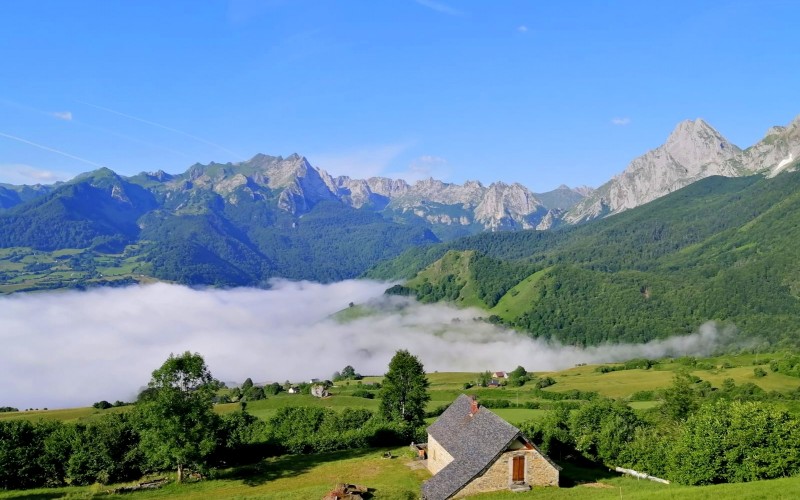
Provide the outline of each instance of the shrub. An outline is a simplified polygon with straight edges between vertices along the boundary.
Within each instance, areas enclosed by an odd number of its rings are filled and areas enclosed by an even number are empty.
[[[800,473],[800,422],[785,411],[764,403],[750,402],[722,402],[706,405],[688,419],[672,451],[671,475],[673,479],[686,484],[695,485],[750,481],[788,476]]]
[[[548,376],[549,377],[544,377],[536,381],[536,386],[540,389],[553,385],[557,382],[554,379]]]
[[[374,393],[369,391],[363,388],[359,388],[354,391],[353,390],[352,396],[355,397],[359,397],[369,399],[374,399],[375,395]]]

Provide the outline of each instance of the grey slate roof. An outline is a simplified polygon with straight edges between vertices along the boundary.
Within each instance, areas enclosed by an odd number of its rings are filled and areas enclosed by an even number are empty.
[[[445,500],[454,495],[492,463],[515,439],[521,435],[519,430],[482,406],[474,415],[470,416],[471,399],[462,393],[428,429],[428,433],[453,457],[453,461],[422,485],[422,495],[425,500]]]

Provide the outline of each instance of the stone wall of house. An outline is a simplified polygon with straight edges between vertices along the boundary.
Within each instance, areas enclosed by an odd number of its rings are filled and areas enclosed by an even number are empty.
[[[452,461],[453,457],[429,434],[428,436],[427,451],[427,466],[429,471],[434,475],[442,469]]]
[[[510,489],[511,484],[513,456],[526,456],[525,483],[532,486],[558,486],[559,471],[536,450],[519,449],[506,451],[480,476],[476,478],[456,494],[453,498],[459,498],[484,492]]]
[[[526,463],[526,483],[535,486],[548,486],[559,487],[559,470],[548,460],[540,453],[536,450],[529,450],[528,459]]]

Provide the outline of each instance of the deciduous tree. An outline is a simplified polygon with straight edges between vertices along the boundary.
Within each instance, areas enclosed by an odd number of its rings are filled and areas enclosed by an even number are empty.
[[[382,381],[380,413],[386,420],[407,422],[415,426],[422,425],[424,421],[426,403],[431,399],[428,393],[429,382],[425,374],[423,365],[416,356],[412,355],[406,350],[399,350],[390,362],[389,369]]]
[[[135,414],[141,437],[140,448],[152,466],[177,469],[177,482],[182,481],[185,466],[204,466],[206,457],[214,450],[218,418],[213,411],[213,397],[218,384],[213,378],[201,356],[187,351],[179,356],[171,355],[161,367],[153,372],[149,387],[152,391],[150,397],[137,402]]]

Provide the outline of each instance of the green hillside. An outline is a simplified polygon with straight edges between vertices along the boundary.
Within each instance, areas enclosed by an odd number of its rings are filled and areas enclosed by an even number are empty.
[[[82,175],[35,197],[25,190],[0,187],[0,292],[88,286],[107,283],[96,269],[118,261],[119,267],[106,273],[130,282],[153,278],[181,283],[224,286],[259,285],[274,277],[326,282],[354,278],[381,260],[393,258],[408,247],[440,241],[425,225],[393,220],[369,209],[356,209],[334,201],[321,201],[298,217],[277,208],[277,193],[264,186],[241,185],[224,196],[209,189],[201,189],[166,174],[142,174],[126,179],[105,168]],[[235,175],[235,167],[215,164],[205,167],[193,167],[184,175],[188,180],[201,171],[218,175]],[[59,255],[65,251],[83,256],[79,259],[64,259]],[[19,265],[25,256],[35,256],[23,265]]]
[[[695,331],[703,323],[710,320],[735,325],[743,334],[763,340],[794,345],[800,341],[800,251],[795,242],[800,240],[800,173],[788,173],[772,179],[756,176],[744,178],[711,177],[636,209],[585,225],[546,232],[488,233],[433,246],[410,249],[391,262],[380,264],[366,275],[379,278],[416,276],[388,292],[410,295],[427,302],[442,300],[485,308],[490,319],[528,332],[534,336],[557,339],[568,344],[588,345],[609,341],[641,342]],[[453,251],[469,256],[471,280],[464,280],[465,271]]]

